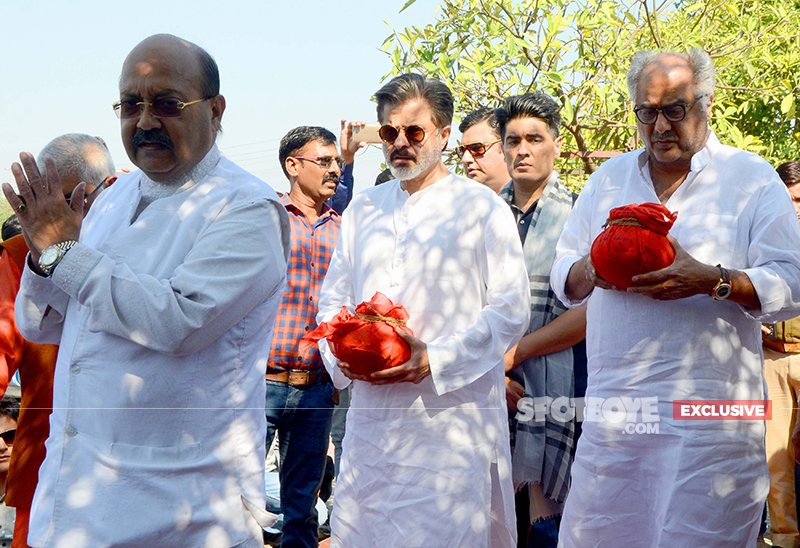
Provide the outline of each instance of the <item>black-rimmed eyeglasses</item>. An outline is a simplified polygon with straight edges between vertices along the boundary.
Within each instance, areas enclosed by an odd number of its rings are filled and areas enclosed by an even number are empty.
[[[706,95],[701,95],[691,102],[687,103],[675,103],[659,107],[638,106],[633,109],[636,117],[642,124],[652,124],[656,122],[659,113],[662,113],[666,119],[671,122],[679,122],[685,119],[687,112]]]

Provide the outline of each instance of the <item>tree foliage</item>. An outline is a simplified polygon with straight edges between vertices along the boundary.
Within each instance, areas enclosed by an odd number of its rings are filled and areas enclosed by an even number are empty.
[[[507,96],[536,89],[549,93],[561,103],[566,151],[630,150],[637,147],[636,128],[625,80],[633,53],[644,48],[684,50],[697,45],[710,53],[717,69],[717,86],[711,123],[723,142],[759,153],[774,163],[800,157],[800,129],[796,102],[800,93],[800,0],[660,0],[442,0],[432,24],[392,31],[382,46],[392,60],[392,74],[416,70],[447,81],[456,96],[456,114],[462,116],[480,105],[497,105]],[[592,158],[583,159],[587,173],[597,168]],[[402,10],[415,2],[408,0]]]

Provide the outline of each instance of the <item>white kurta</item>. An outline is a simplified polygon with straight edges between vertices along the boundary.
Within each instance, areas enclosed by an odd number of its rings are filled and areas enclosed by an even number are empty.
[[[78,547],[125,546],[262,546],[260,529],[243,505],[242,496],[264,508],[265,366],[271,331],[283,286],[289,222],[274,192],[264,183],[223,158],[214,148],[197,169],[198,174],[173,195],[154,201],[131,223],[139,197],[140,171],[121,177],[94,205],[82,226],[81,243],[71,249],[49,278],[41,278],[26,269],[17,301],[17,320],[25,337],[44,343],[61,343],[56,368],[50,435],[31,514],[29,542],[34,546]]]
[[[449,176],[410,196],[396,180],[358,194],[344,213],[340,239],[321,291],[319,320],[329,320],[344,305],[351,309],[378,291],[406,307],[410,315],[409,326],[428,346],[431,374],[419,384],[374,385],[360,381],[354,382],[332,519],[333,547],[503,547],[516,545],[507,420],[503,379],[503,354],[523,334],[528,322],[529,294],[527,277],[516,227],[508,206],[486,187],[462,177]],[[348,384],[324,344],[324,358],[338,387]]]
[[[665,205],[678,216],[671,233],[688,253],[702,262],[746,271],[762,303],[762,313],[756,317],[732,302],[717,302],[704,295],[673,301],[658,301],[640,295],[595,289],[588,299],[587,325],[588,380],[587,398],[658,397],[658,434],[624,434],[624,424],[585,421],[572,471],[572,486],[563,516],[560,544],[566,547],[655,546],[754,546],[769,479],[765,458],[763,421],[674,420],[671,401],[684,399],[757,400],[765,399],[759,319],[796,317],[800,298],[800,229],[787,192],[774,170],[759,157],[721,144],[712,133],[705,148],[693,157],[689,176]],[[592,176],[580,196],[559,241],[551,282],[562,301],[568,302],[563,288],[571,265],[587,253],[613,207],[631,203],[657,202],[643,149],[609,160]],[[643,420],[638,412],[632,422]]]

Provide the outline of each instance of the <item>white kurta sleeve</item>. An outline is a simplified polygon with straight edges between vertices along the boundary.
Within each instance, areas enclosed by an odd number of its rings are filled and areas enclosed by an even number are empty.
[[[69,296],[54,284],[50,278],[45,278],[37,275],[27,266],[28,256],[25,268],[22,275],[20,288],[16,298],[15,311],[15,319],[19,330],[26,339],[43,344],[59,344],[61,337],[63,322],[66,312]]]
[[[748,268],[742,269],[749,277],[755,289],[761,304],[761,310],[757,313],[742,307],[745,314],[754,319],[761,321],[781,321],[793,318],[800,312],[800,225],[788,194],[782,184],[770,184],[762,187],[758,193],[753,196],[752,207],[746,208],[754,213],[750,228],[750,241],[747,253]]]
[[[32,340],[47,339],[51,332],[39,316],[49,307],[59,309],[63,301],[60,297],[65,294],[89,309],[86,328],[90,330],[110,333],[155,351],[178,356],[192,354],[213,343],[266,297],[282,290],[285,277],[286,263],[283,233],[289,230],[285,212],[278,203],[264,199],[224,211],[197,236],[197,240],[169,279],[161,279],[145,274],[137,274],[132,268],[93,248],[79,243],[69,251],[48,280],[39,279],[31,273],[25,273],[17,302],[25,328],[23,335]]]
[[[355,309],[352,262],[350,255],[352,231],[351,208],[344,211],[341,220],[340,234],[320,291],[317,319],[317,324],[331,320],[345,305],[351,312]],[[326,339],[321,339],[318,344],[323,362],[336,388],[341,389],[349,385],[351,381],[342,373],[338,366],[338,360],[332,353]]]
[[[518,234],[511,212],[506,205],[498,202],[488,215],[484,229],[483,248],[478,250],[481,271],[485,273],[486,294],[485,302],[474,323],[465,330],[437,338],[426,343],[434,389],[441,395],[468,385],[495,367],[502,367],[504,353],[521,338],[528,326],[530,311],[530,295],[528,278]]]
[[[595,186],[591,177],[578,197],[563,229],[556,248],[556,256],[551,272],[550,280],[551,286],[558,299],[569,308],[576,308],[586,303],[591,295],[591,291],[585,298],[578,300],[570,300],[566,294],[566,283],[570,270],[575,263],[590,252],[592,240],[591,223]]]

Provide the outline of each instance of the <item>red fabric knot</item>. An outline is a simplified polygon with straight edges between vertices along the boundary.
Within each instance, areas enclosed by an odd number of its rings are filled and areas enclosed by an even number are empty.
[[[402,305],[396,304],[380,292],[376,292],[370,301],[363,302],[356,306],[355,314],[351,314],[345,307],[333,318],[328,322],[324,322],[300,340],[300,353],[323,338],[327,340],[333,353],[339,360],[348,364],[353,372],[359,374],[368,374],[393,367],[404,363],[410,359],[411,353],[410,347],[394,329],[398,329],[413,335],[413,331],[405,325],[409,315]]]
[[[592,263],[598,275],[612,285],[620,289],[627,289],[631,284],[631,278],[636,275],[662,269],[673,263],[675,256],[675,251],[666,236],[677,218],[677,213],[671,213],[663,204],[653,203],[625,205],[612,209],[603,230],[593,242],[590,255]]]

